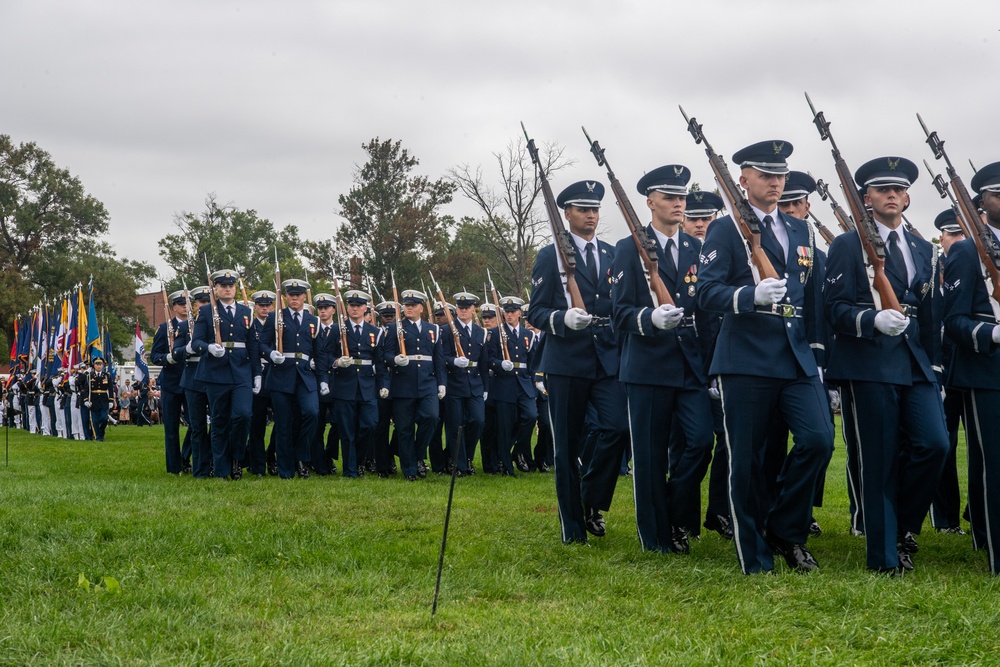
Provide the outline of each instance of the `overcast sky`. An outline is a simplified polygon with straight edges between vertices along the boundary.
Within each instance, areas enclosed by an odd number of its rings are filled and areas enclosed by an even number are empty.
[[[354,169],[366,158],[360,144],[376,137],[400,140],[420,162],[416,172],[436,178],[460,163],[482,164],[493,177],[491,154],[518,136],[521,119],[536,140],[560,142],[575,165],[555,177],[555,192],[574,180],[603,178],[580,131],[581,124],[600,142],[642,217],[646,206],[633,187],[642,173],[665,163],[684,163],[704,186],[712,183],[705,153],[688,135],[677,104],[698,118],[711,142],[728,160],[737,149],[761,139],[784,139],[796,147],[789,164],[836,184],[828,145],[820,142],[802,94],[806,89],[826,116],[852,170],[870,158],[897,153],[917,161],[932,157],[914,115],[917,111],[939,132],[968,185],[972,168],[1000,159],[995,123],[998,98],[990,81],[1000,61],[1000,2],[909,2],[786,0],[661,2],[381,1],[187,1],[151,2],[0,0],[0,130],[18,142],[35,141],[108,207],[112,242],[124,256],[149,261],[166,273],[155,242],[172,229],[174,213],[201,210],[207,193],[268,218],[278,226],[296,224],[303,238],[327,239],[339,223],[337,196],[350,190]],[[907,216],[929,238],[934,216],[944,208],[922,167]],[[627,232],[610,194],[605,200],[602,237],[612,242]],[[813,196],[813,212],[835,229],[829,208]],[[475,214],[469,203],[458,198],[444,213]]]

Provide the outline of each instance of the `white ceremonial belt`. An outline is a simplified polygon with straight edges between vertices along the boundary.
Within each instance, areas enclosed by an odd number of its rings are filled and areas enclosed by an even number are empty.
[[[519,362],[512,362],[513,364],[513,368],[516,369],[527,369],[528,367],[527,363]]]
[[[352,364],[358,366],[368,366],[373,365],[373,360],[367,359],[358,359],[354,358],[356,359],[352,359]]]
[[[286,358],[290,358],[298,360],[302,360],[308,362],[310,358],[308,354],[296,352],[294,353],[287,353],[284,355]]]
[[[222,343],[222,346],[228,349],[242,349],[246,347],[246,343],[230,341]]]
[[[407,355],[407,359],[415,361],[432,361],[433,357],[429,355]]]

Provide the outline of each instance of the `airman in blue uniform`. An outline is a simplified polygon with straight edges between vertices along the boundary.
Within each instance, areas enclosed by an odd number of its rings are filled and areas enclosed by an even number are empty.
[[[308,465],[312,460],[312,447],[316,430],[319,411],[319,395],[330,393],[328,381],[329,359],[318,343],[319,319],[305,308],[306,293],[311,287],[305,280],[290,279],[282,282],[286,307],[280,310],[282,325],[280,332],[276,330],[276,313],[270,314],[262,332],[261,343],[271,363],[267,387],[274,408],[276,437],[276,456],[279,476],[284,479],[309,477]],[[277,350],[277,336],[281,336],[282,352]]]
[[[160,420],[164,427],[165,455],[167,472],[171,474],[181,474],[185,467],[181,452],[180,423],[184,400],[184,390],[181,386],[181,378],[184,368],[184,354],[171,349],[169,343],[171,337],[175,337],[180,324],[186,317],[186,299],[183,291],[176,291],[168,296],[172,314],[171,320],[160,324],[154,335],[150,356],[152,363],[162,367],[156,384],[160,390]]]
[[[202,307],[196,320],[191,344],[193,353],[202,357],[194,376],[203,384],[208,399],[212,425],[210,438],[215,478],[239,479],[242,475],[242,463],[245,459],[253,391],[260,391],[261,377],[258,339],[251,322],[253,314],[248,307],[235,301],[237,274],[230,268],[211,274],[217,299],[220,335],[222,340],[216,340],[211,303]]]
[[[1000,434],[995,421],[1000,411],[1000,305],[993,297],[994,285],[985,273],[974,240],[968,239],[954,244],[949,251],[944,270],[945,334],[956,346],[948,373],[948,393],[961,392],[964,404],[964,417],[969,463],[969,505],[974,547],[986,550],[991,574],[1000,574]],[[983,240],[995,248],[1000,246],[1000,161],[981,167],[971,181],[991,235]]]
[[[708,385],[695,323],[701,241],[679,230],[684,217],[690,169],[681,165],[668,165],[649,171],[637,184],[638,191],[645,196],[653,219],[645,231],[656,244],[657,270],[674,303],[656,303],[633,236],[624,237],[616,246],[613,273],[614,327],[622,347],[619,377],[627,397],[633,459],[633,481],[639,542],[644,551],[688,553],[687,526],[698,526],[700,483],[707,469],[713,440]],[[670,440],[671,427],[676,418],[684,438]]]
[[[270,370],[270,349],[262,341],[260,345],[262,389],[252,396],[252,412],[249,429],[247,458],[245,462],[252,475],[260,477],[270,474],[274,476],[278,475],[274,449],[276,437],[273,428],[269,440],[269,444],[265,447],[265,437],[268,420],[268,411],[272,408],[270,394],[267,389],[267,380]],[[251,294],[254,315],[252,325],[259,340],[262,336],[269,314],[273,311],[277,296],[274,291],[260,290]]]
[[[401,296],[404,317],[402,321],[390,323],[385,333],[384,356],[386,365],[391,369],[389,390],[392,401],[392,417],[399,440],[399,457],[404,477],[408,481],[416,481],[418,474],[418,462],[423,460],[437,423],[439,402],[446,394],[446,372],[441,346],[439,326],[421,319],[427,299],[419,290],[404,290]],[[398,332],[402,329],[405,355],[399,345]]]
[[[530,441],[537,418],[536,393],[532,368],[534,334],[520,323],[523,300],[517,297],[508,296],[500,299],[500,306],[503,312],[503,319],[496,328],[489,331],[486,344],[490,367],[493,373],[488,385],[496,409],[497,444],[501,473],[507,476],[515,476],[512,454],[530,447]]]
[[[378,422],[378,391],[386,385],[386,370],[384,356],[384,331],[364,320],[372,296],[360,290],[348,290],[343,298],[346,303],[347,313],[331,330],[328,343],[331,349],[330,358],[333,362],[332,392],[336,426],[341,443],[343,471],[344,477],[360,477],[364,470],[359,464],[367,444]],[[346,325],[347,350],[342,349],[340,327]]]
[[[941,397],[941,266],[934,246],[903,229],[902,210],[909,202],[908,189],[919,173],[915,165],[904,158],[893,156],[873,159],[856,170],[855,178],[885,245],[885,271],[904,313],[876,304],[858,231],[839,235],[830,247],[825,290],[825,309],[835,337],[829,356],[829,378],[841,385],[845,425],[853,429],[858,448],[862,506],[868,569],[895,575],[913,567],[912,556],[917,547],[914,535],[918,534],[934,493],[949,448]]]
[[[544,373],[555,452],[555,474],[561,534],[563,543],[586,542],[588,532],[599,537],[605,534],[604,512],[610,508],[628,440],[628,425],[625,396],[618,379],[619,348],[611,324],[611,280],[615,247],[596,238],[600,206],[605,187],[598,181],[581,181],[568,186],[557,197],[557,205],[563,209],[576,255],[576,278],[584,303],[585,309],[572,307],[561,277],[561,271],[555,247],[550,244],[539,251],[533,268],[530,322],[547,337],[538,370]],[[595,407],[597,436],[587,440],[594,445],[584,449],[584,426],[590,404]],[[583,461],[582,475],[577,460]]]
[[[813,497],[833,448],[833,431],[814,346],[822,341],[822,281],[815,271],[816,250],[811,228],[803,221],[781,213],[776,209],[788,171],[786,159],[793,149],[787,141],[763,141],[736,152],[732,160],[742,169],[739,181],[758,220],[763,250],[780,277],[755,280],[744,240],[730,215],[711,223],[701,253],[699,308],[723,314],[709,373],[716,376],[724,412],[729,463],[730,503],[734,540],[741,569],[745,574],[773,571],[773,553],[779,553],[794,570],[809,571],[819,566],[805,545]],[[763,476],[767,432],[773,413],[780,411],[795,440],[779,476],[780,493],[772,503]]]
[[[205,384],[195,377],[202,357],[194,352],[191,337],[194,321],[184,320],[179,323],[174,342],[174,356],[183,364],[180,385],[184,392],[187,427],[184,450],[188,451],[192,468],[191,472],[195,478],[209,478],[212,474],[212,455],[208,432],[208,418],[209,408]],[[189,290],[188,297],[192,304],[192,314],[196,320],[199,315],[201,307],[209,303],[210,286],[199,286]]]

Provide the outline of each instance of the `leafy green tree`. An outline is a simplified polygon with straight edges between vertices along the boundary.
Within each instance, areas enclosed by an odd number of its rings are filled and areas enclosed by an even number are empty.
[[[95,279],[95,304],[99,312],[105,312],[115,342],[123,342],[124,333],[140,314],[134,303],[137,289],[154,275],[153,267],[146,263],[119,259],[111,245],[102,239],[109,229],[108,213],[100,201],[86,192],[80,180],[55,164],[50,155],[34,143],[15,144],[8,135],[0,135],[0,318],[9,342],[14,315],[26,312],[48,294],[50,303],[77,284],[86,283],[92,273]]]
[[[274,289],[274,265],[276,248],[282,280],[293,277],[304,278],[304,267],[298,256],[300,242],[297,227],[292,224],[278,230],[269,219],[259,217],[253,209],[241,210],[231,204],[219,205],[213,192],[206,197],[204,210],[200,213],[182,212],[174,216],[174,224],[178,231],[165,236],[158,241],[160,255],[175,274],[169,281],[169,289],[180,289],[182,275],[189,288],[207,283],[206,256],[210,270],[233,269],[242,276],[248,293],[258,289]]]
[[[348,193],[339,197],[340,215],[345,219],[336,232],[333,246],[340,251],[333,259],[338,262],[338,271],[347,269],[347,258],[356,256],[360,259],[362,272],[370,277],[378,286],[388,286],[390,282],[390,269],[394,270],[399,288],[417,286],[435,256],[447,249],[454,220],[449,216],[439,215],[439,208],[452,201],[455,185],[443,178],[432,182],[428,177],[411,174],[420,161],[403,148],[400,141],[380,140],[376,137],[362,146],[369,156],[367,162],[355,170],[353,187]]]

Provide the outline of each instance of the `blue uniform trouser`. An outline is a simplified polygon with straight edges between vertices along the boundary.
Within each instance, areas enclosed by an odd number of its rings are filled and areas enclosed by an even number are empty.
[[[164,427],[165,456],[167,473],[180,474],[184,468],[181,452],[179,431],[181,411],[184,398],[183,393],[174,393],[166,391],[161,391],[160,407],[161,421]]]
[[[852,381],[846,384],[848,396],[843,402],[847,427],[854,429],[858,445],[861,494],[864,517],[868,568],[879,570],[899,567],[897,545],[898,535],[905,532],[918,533],[934,494],[949,447],[942,404],[937,384],[922,382],[909,386],[870,382]]]
[[[958,434],[963,408],[963,396],[961,391],[949,391],[944,401],[944,410],[949,440],[949,450],[938,486],[930,510],[931,525],[936,529],[960,528],[961,502],[957,465]]]
[[[697,525],[699,517],[700,482],[705,472],[712,443],[711,424],[704,418],[710,411],[708,392],[704,387],[687,389],[626,383],[624,387],[627,397],[633,459],[633,486],[640,546],[646,551],[671,551],[673,526]],[[683,445],[670,439],[671,429],[675,417],[684,435]]]
[[[270,392],[275,417],[274,428],[276,434],[276,458],[279,476],[283,478],[295,477],[297,462],[307,463],[312,461],[312,448],[317,426],[319,410],[318,394],[315,390],[310,391],[301,380],[297,379],[294,393],[289,393],[274,391]],[[298,424],[297,435],[295,435],[294,423],[297,418]]]
[[[186,438],[190,438],[192,469],[193,476],[197,478],[208,478],[212,468],[212,455],[208,432],[207,418],[208,414],[208,399],[205,393],[186,388],[185,393],[185,407],[187,411],[188,423],[188,430]]]
[[[81,402],[81,419],[83,426],[83,439],[86,441],[90,441],[94,439],[94,435],[93,424],[91,420],[91,409]],[[25,410],[23,421],[24,428],[27,429],[29,421],[27,415],[27,410]]]
[[[94,434],[97,441],[105,441],[105,433],[108,421],[109,409],[107,405],[100,406],[95,402],[90,410],[90,414],[94,427]]]
[[[320,475],[330,474],[334,468],[333,461],[338,458],[339,444],[341,440],[337,425],[333,399],[327,402],[318,401],[317,423],[312,442],[311,455],[312,468]],[[330,424],[329,434],[326,428]]]
[[[548,403],[550,423],[553,435],[557,500],[563,542],[586,541],[583,504],[601,510],[609,510],[628,437],[628,422],[625,395],[617,379],[610,377],[594,379],[548,374],[544,382],[549,393]],[[586,457],[582,447],[587,406],[592,402],[596,407],[599,433],[592,452],[586,453],[587,465],[581,478],[578,460]]]
[[[257,475],[266,475],[265,437],[267,422],[267,411],[271,404],[270,394],[263,391],[252,397],[252,414],[249,427],[247,457],[246,463],[252,474]]]
[[[537,405],[535,399],[519,391],[517,402],[496,401],[495,405],[497,429],[497,447],[501,467],[504,472],[513,474],[512,453],[520,442],[530,439],[537,416]]]
[[[1000,430],[995,426],[996,417],[1000,412],[1000,390],[971,389],[964,393],[964,420],[968,450],[969,505],[973,534],[973,543],[976,549],[986,548],[991,574],[1000,574]]]
[[[747,574],[773,570],[773,553],[763,537],[765,529],[775,539],[802,545],[807,540],[809,521],[818,483],[831,457],[833,448],[833,431],[826,392],[818,377],[784,379],[739,375],[719,376],[719,387],[722,397],[729,464],[730,506],[737,555],[742,571]],[[788,453],[777,480],[779,491],[773,503],[769,498],[769,486],[765,478],[765,461],[767,450],[767,436],[775,413],[779,413],[791,432],[794,444]]]
[[[250,386],[205,383],[208,400],[212,426],[210,435],[211,451],[215,477],[225,477],[232,474],[234,461],[241,461],[245,458],[246,452],[249,422],[252,410],[252,391]]]
[[[392,403],[392,416],[398,438],[399,458],[403,476],[412,477],[417,475],[417,462],[422,452],[426,450],[437,424],[439,401],[436,393],[418,398],[393,398]]]
[[[378,422],[378,406],[376,398],[368,401],[360,397],[360,389],[359,396],[353,401],[334,399],[333,409],[337,431],[341,441],[343,477],[358,477],[358,462]]]
[[[468,470],[468,461],[474,458],[476,445],[480,437],[485,420],[485,402],[482,395],[466,397],[451,396],[450,394],[446,396],[445,425],[447,446],[459,470],[464,472]],[[460,426],[462,428],[462,438],[459,439]]]

